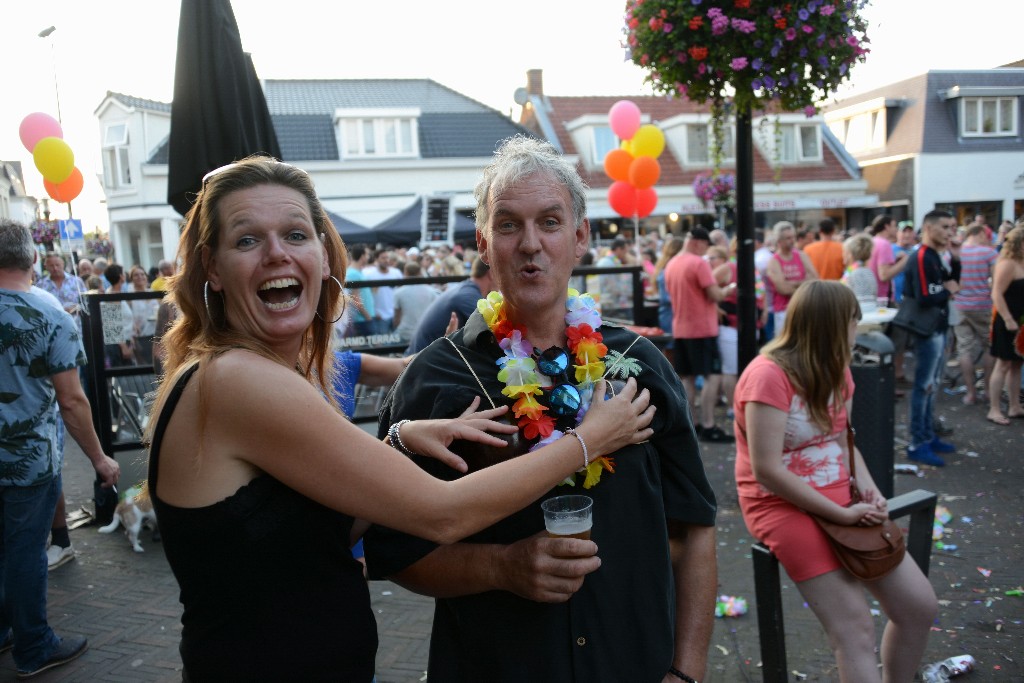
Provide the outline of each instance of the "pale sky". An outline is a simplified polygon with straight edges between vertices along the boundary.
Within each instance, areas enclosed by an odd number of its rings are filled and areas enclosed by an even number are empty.
[[[341,0],[288,0],[276,4],[260,0],[233,0],[244,49],[251,53],[260,78],[429,78],[507,114],[514,107],[513,91],[525,83],[527,69],[542,68],[545,92],[550,95],[608,95],[628,97],[650,93],[643,86],[644,72],[627,62],[621,46],[624,0],[518,0],[514,3],[494,3],[477,0],[390,0],[384,4]],[[73,204],[75,217],[82,218],[86,232],[108,224],[100,181],[99,127],[94,112],[108,90],[165,102],[172,100],[179,3],[172,0],[40,0],[0,4],[0,45],[4,46],[5,65],[0,112],[0,160],[21,160],[29,194],[45,197],[41,176],[18,137],[18,125],[27,114],[40,110],[56,117],[55,71],[65,137],[86,180],[85,190]],[[866,10],[872,51],[866,62],[852,70],[852,88],[869,89],[935,69],[989,68],[1024,58],[1013,0],[931,0],[877,0]],[[48,39],[36,35],[51,24],[58,28]],[[54,215],[67,217],[63,205]]]

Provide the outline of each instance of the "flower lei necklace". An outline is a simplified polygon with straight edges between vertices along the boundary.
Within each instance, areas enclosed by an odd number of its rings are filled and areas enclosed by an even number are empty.
[[[603,322],[593,297],[570,288],[568,292],[565,320],[568,345],[573,355],[574,383],[569,381],[556,385],[554,378],[538,371],[537,355],[541,356],[541,368],[551,368],[550,357],[564,352],[556,348],[541,353],[525,337],[525,328],[513,325],[506,317],[502,294],[493,291],[485,298],[478,301],[477,307],[505,355],[495,362],[502,368],[496,377],[506,385],[501,393],[514,401],[512,409],[523,437],[529,440],[540,439],[529,451],[540,448],[564,436],[564,430],[576,426],[583,420],[592,400],[594,383],[605,375],[605,361],[608,350],[598,329]],[[604,470],[614,473],[614,460],[603,455],[589,464],[583,486],[588,489],[598,483]],[[570,475],[562,484],[575,485],[575,475]]]

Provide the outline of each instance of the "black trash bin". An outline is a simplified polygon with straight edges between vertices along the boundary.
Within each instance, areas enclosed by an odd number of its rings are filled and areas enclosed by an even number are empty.
[[[868,332],[857,335],[853,351],[851,371],[856,387],[853,400],[852,423],[856,431],[855,444],[862,454],[869,471],[880,491],[887,499],[894,496],[894,481],[895,373],[893,364],[894,346],[891,340],[880,332]]]

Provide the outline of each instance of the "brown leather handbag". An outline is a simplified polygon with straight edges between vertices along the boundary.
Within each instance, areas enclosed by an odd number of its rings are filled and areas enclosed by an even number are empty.
[[[902,561],[906,551],[904,535],[898,525],[888,518],[882,524],[870,526],[842,525],[827,520],[817,515],[811,515],[825,533],[839,561],[853,576],[863,581],[875,581],[891,573]],[[854,435],[852,427],[848,427],[848,438],[850,465],[851,506],[861,501],[855,478]]]

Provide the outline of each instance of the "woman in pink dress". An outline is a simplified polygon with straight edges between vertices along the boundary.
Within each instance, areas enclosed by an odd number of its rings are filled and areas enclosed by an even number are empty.
[[[841,567],[825,536],[808,512],[844,525],[877,525],[888,516],[886,501],[873,481],[859,451],[848,452],[846,434],[854,387],[849,365],[859,314],[859,305],[852,291],[840,282],[817,280],[803,283],[792,296],[782,331],[743,372],[735,391],[737,461],[735,471],[741,509],[749,532],[768,546],[778,558],[825,629],[836,658],[841,682],[913,681],[938,605],[931,585],[908,554],[893,572],[875,582],[861,582]],[[874,620],[863,594],[865,588],[874,596],[889,619],[883,634],[880,649],[882,668],[878,668]],[[849,506],[849,458],[856,458],[857,487],[864,502]]]

